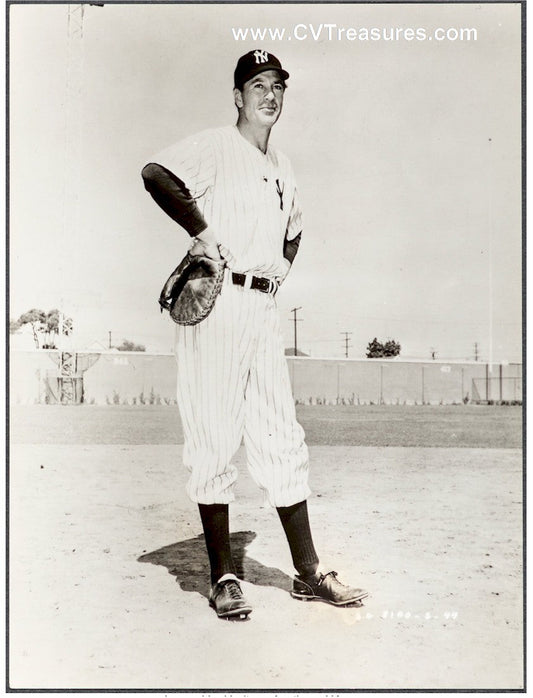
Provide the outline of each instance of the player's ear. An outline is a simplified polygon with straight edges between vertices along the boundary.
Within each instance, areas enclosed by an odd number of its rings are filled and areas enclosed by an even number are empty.
[[[234,98],[235,104],[239,109],[243,107],[242,92],[238,88],[234,88],[233,91]]]

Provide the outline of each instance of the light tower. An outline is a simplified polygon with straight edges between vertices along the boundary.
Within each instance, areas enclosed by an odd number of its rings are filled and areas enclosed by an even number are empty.
[[[65,90],[64,149],[63,212],[63,244],[67,248],[67,240],[78,237],[79,225],[80,169],[82,153],[82,117],[83,32],[84,4],[68,4],[67,9],[67,44]],[[76,396],[77,370],[77,359],[75,351],[66,349],[63,322],[63,305],[60,309],[60,319],[58,336],[59,362],[59,373],[58,378],[59,400],[60,404],[72,404],[78,401]],[[67,263],[72,263],[72,259],[66,259]]]

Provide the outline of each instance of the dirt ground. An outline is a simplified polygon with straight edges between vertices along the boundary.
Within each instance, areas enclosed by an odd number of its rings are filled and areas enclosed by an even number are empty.
[[[241,472],[236,501],[231,507],[232,541],[242,567],[244,591],[255,609],[246,623],[219,621],[207,602],[208,565],[196,509],[185,496],[180,444],[159,444],[32,443],[29,434],[12,440],[10,464],[10,607],[9,648],[11,689],[262,689],[266,691],[317,689],[519,689],[523,686],[522,531],[522,465],[520,448],[432,448],[312,445],[310,512],[316,545],[325,566],[337,570],[341,579],[371,592],[362,608],[338,609],[325,604],[297,602],[290,597],[292,566],[276,512],[262,504],[261,495],[247,474],[243,450],[235,458]],[[83,408],[75,419],[84,420]]]

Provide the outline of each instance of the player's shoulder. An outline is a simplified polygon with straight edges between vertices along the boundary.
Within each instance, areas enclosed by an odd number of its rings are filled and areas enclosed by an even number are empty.
[[[269,149],[271,153],[271,156],[277,164],[279,168],[289,175],[294,176],[293,168],[291,162],[290,158],[284,152],[274,145],[270,146],[269,144]]]
[[[280,164],[285,165],[290,167],[291,165],[289,157],[281,150],[275,145],[269,146],[269,148],[277,159]]]
[[[168,147],[172,148],[174,147],[195,146],[201,146],[210,143],[215,137],[216,139],[215,132],[219,129],[210,128],[185,136]]]
[[[170,167],[170,165],[182,160],[201,158],[203,153],[210,151],[213,136],[212,132],[215,129],[206,129],[196,133],[185,136],[169,144],[157,152],[153,157],[153,161]]]
[[[229,143],[234,139],[236,129],[232,126],[223,126],[219,127],[208,128],[189,136],[180,142],[190,147],[202,148],[211,148]]]

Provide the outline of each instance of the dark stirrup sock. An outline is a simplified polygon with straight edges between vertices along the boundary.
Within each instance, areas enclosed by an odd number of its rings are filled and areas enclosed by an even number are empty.
[[[303,577],[308,577],[314,575],[318,567],[319,559],[315,550],[311,533],[308,515],[307,500],[298,503],[288,507],[278,507],[277,511],[284,529],[289,544],[294,566],[298,573]]]
[[[235,566],[232,558],[229,531],[229,506],[226,504],[216,504],[210,505],[198,504],[199,508],[211,570],[211,583],[214,584],[224,575],[230,573],[235,574]]]

